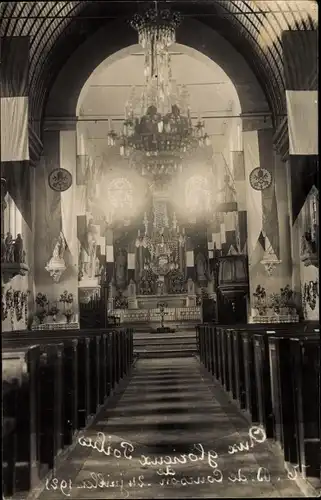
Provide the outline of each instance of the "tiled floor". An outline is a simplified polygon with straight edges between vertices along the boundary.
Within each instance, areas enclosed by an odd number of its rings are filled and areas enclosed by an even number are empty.
[[[142,359],[136,363],[130,383],[114,409],[107,411],[76,446],[68,460],[57,474],[57,481],[49,483],[38,498],[44,500],[67,498],[76,499],[204,498],[293,497],[303,496],[293,480],[288,479],[280,456],[272,452],[266,441],[262,443],[262,432],[252,429],[252,441],[249,435],[250,429],[242,415],[229,403],[222,390],[218,386],[213,390],[202,377],[198,361],[194,358],[172,358],[168,359]],[[249,449],[231,454],[232,445],[241,443]]]

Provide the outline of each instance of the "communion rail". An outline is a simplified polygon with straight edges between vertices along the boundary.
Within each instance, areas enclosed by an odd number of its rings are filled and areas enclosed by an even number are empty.
[[[320,488],[320,406],[320,340],[319,325],[303,325],[295,324],[247,325],[234,327],[205,324],[197,326],[197,338],[200,360],[210,378],[218,381],[251,423],[264,426],[267,438],[274,440],[283,454],[286,467],[298,478],[310,479]]]
[[[74,442],[78,433],[93,422],[97,414],[115,393],[121,381],[129,376],[133,359],[133,330],[115,329],[73,331],[69,330],[30,332],[10,332],[2,334],[3,440],[3,494],[5,498],[12,497],[26,498],[28,493],[35,488],[57,468],[57,463]]]

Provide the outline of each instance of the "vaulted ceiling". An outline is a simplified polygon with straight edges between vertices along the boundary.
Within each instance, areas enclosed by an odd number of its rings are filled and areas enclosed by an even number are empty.
[[[262,86],[274,116],[282,116],[285,112],[283,57],[281,35],[284,30],[316,30],[318,21],[318,6],[315,0],[272,0],[194,0],[173,0],[169,3],[173,10],[178,10],[185,16],[195,18],[217,31],[233,44],[244,57],[252,68]],[[14,2],[1,2],[0,7],[0,36],[17,36],[21,35],[30,37],[30,106],[31,114],[36,120],[41,118],[45,100],[51,85],[61,67],[77,46],[102,26],[117,18],[128,17],[138,10],[155,3],[129,0],[108,0],[108,1]],[[157,2],[161,6],[168,6],[168,2]]]

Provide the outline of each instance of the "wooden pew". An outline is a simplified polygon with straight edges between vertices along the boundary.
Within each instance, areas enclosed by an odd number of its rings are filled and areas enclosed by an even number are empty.
[[[37,397],[38,392],[37,387],[39,380],[39,363],[40,353],[38,345],[33,347],[22,348],[13,352],[3,346],[2,353],[3,405],[4,439],[3,446],[3,493],[5,497],[14,495],[32,489],[37,482],[39,463],[39,450],[37,444],[37,438],[39,422],[38,418]]]
[[[290,348],[292,368],[291,372],[293,384],[294,402],[294,411],[296,434],[296,448],[301,475],[320,478],[320,409],[319,390],[318,383],[320,383],[319,375],[320,371],[320,339],[312,338],[300,339],[291,337]]]
[[[3,364],[8,381],[4,378],[5,439],[4,448],[4,459],[5,495],[10,496],[17,492],[27,492],[51,469],[55,468],[57,459],[63,449],[71,444],[76,433],[88,424],[117,387],[117,382],[130,373],[130,367],[133,360],[133,332],[119,329],[115,332],[106,330],[83,331],[17,332],[3,335]],[[20,386],[9,376],[12,365],[21,367]],[[22,408],[26,409],[27,414],[18,410]]]
[[[320,478],[320,343],[319,324],[302,324],[241,325],[234,328],[208,324],[199,326],[200,358],[210,373],[231,395],[241,409],[245,409],[252,422],[264,426],[267,436],[274,439],[284,451],[284,460],[300,467],[301,474]]]

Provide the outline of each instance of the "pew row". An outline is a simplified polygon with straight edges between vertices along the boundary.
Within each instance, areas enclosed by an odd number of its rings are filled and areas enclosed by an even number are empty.
[[[85,429],[114,394],[122,380],[129,376],[133,360],[133,330],[120,328],[111,330],[30,332],[23,334],[3,335],[2,362],[3,396],[3,491],[4,497],[20,496],[26,497],[51,470],[55,470],[59,456],[71,446],[80,430]]]
[[[274,325],[242,325],[234,328],[209,324],[197,325],[197,340],[200,360],[211,377],[220,384],[251,423],[263,425],[267,436],[277,444],[283,453],[285,462],[299,470],[302,477],[320,480],[320,406],[320,335],[318,325],[313,324],[300,327],[298,323]]]

